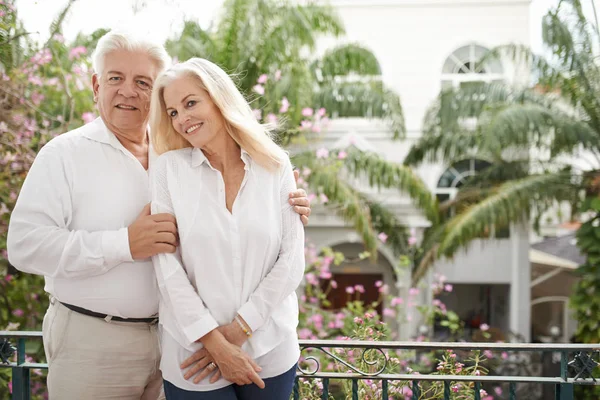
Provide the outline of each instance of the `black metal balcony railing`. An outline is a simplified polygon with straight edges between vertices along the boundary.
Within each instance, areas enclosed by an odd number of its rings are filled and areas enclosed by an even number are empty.
[[[316,340],[301,340],[300,344],[305,363],[313,364],[299,368],[293,395],[294,400],[300,399],[300,379],[320,379],[322,386],[320,397],[325,400],[330,399],[330,386],[335,381],[349,381],[351,385],[352,399],[359,400],[359,381],[367,380],[380,382],[381,399],[389,399],[389,383],[399,381],[408,382],[412,392],[412,400],[421,399],[422,383],[437,382],[443,384],[443,399],[451,399],[451,384],[459,382],[472,383],[473,396],[474,400],[481,400],[481,388],[484,383],[507,383],[509,387],[509,400],[517,400],[517,384],[534,383],[554,386],[555,400],[574,400],[574,385],[600,385],[592,375],[599,362],[593,359],[599,355],[600,345],[574,344],[473,343],[391,342]],[[430,350],[476,351],[560,353],[560,373],[555,376],[534,376],[460,375],[388,373],[389,360],[385,355],[385,350],[432,351]],[[35,339],[40,340],[42,336],[41,332],[32,332],[0,331],[0,368],[12,368],[12,400],[27,400],[31,399],[30,388],[30,371],[36,369],[47,369],[47,364],[26,362],[26,341]],[[363,365],[369,366],[367,371],[358,368],[335,354],[348,349],[360,352]],[[321,358],[344,366],[348,372],[323,372],[319,360],[319,352]],[[366,356],[368,352],[379,354],[378,362]],[[13,360],[16,351],[16,362]],[[16,347],[12,344],[16,341]]]

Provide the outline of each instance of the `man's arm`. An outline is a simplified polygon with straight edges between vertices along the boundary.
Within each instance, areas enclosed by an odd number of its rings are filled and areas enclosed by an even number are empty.
[[[139,243],[140,230],[148,236],[148,229],[135,229],[133,237],[128,227],[112,230],[91,232],[83,230],[69,230],[68,225],[72,219],[73,207],[69,168],[59,150],[50,143],[42,148],[35,160],[26,178],[10,220],[7,243],[8,257],[11,264],[21,271],[56,278],[72,278],[94,276],[103,274],[121,263],[133,260],[132,254],[139,254],[141,258],[149,257],[155,251],[175,251],[174,244],[156,243],[151,248],[147,237]],[[146,227],[153,222],[147,220],[151,216],[141,215],[131,227],[142,225]],[[167,227],[162,223],[161,229],[175,230],[175,225],[171,224]],[[150,231],[151,236],[157,241],[155,232]],[[130,248],[130,241],[137,246]],[[142,246],[145,251],[139,251]]]

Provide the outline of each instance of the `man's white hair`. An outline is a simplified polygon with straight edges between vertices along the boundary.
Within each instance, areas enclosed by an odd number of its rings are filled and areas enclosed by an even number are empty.
[[[158,74],[171,65],[171,58],[166,51],[163,45],[135,33],[126,31],[115,30],[107,33],[100,38],[92,55],[92,65],[95,73],[100,75],[103,73],[105,56],[115,50],[123,50],[135,52],[142,52],[147,54],[155,62],[158,67]]]

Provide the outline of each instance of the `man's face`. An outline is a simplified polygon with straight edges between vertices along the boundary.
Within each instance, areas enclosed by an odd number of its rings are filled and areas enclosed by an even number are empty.
[[[105,123],[112,131],[122,134],[133,131],[145,130],[147,126],[152,86],[158,73],[158,68],[155,62],[146,54],[142,52],[132,52],[124,50],[115,50],[105,55],[102,75],[94,75],[92,80],[94,93],[100,115]]]

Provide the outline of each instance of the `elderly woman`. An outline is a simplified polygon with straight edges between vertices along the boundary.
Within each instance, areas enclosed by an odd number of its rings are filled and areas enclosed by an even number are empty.
[[[181,245],[175,254],[161,254],[153,257],[161,295],[159,307],[162,355],[161,366],[167,399],[192,399],[247,400],[254,399],[287,400],[291,394],[299,352],[296,330],[298,322],[298,305],[295,290],[302,280],[304,268],[304,235],[302,223],[288,202],[288,193],[296,187],[289,157],[270,137],[268,129],[257,121],[250,107],[229,76],[220,68],[207,60],[194,58],[171,68],[159,76],[154,84],[151,115],[154,148],[161,154],[154,166],[151,177],[152,213],[172,213],[177,219]],[[181,365],[201,348],[206,350],[205,355],[191,372]],[[205,367],[197,376],[198,366]]]

